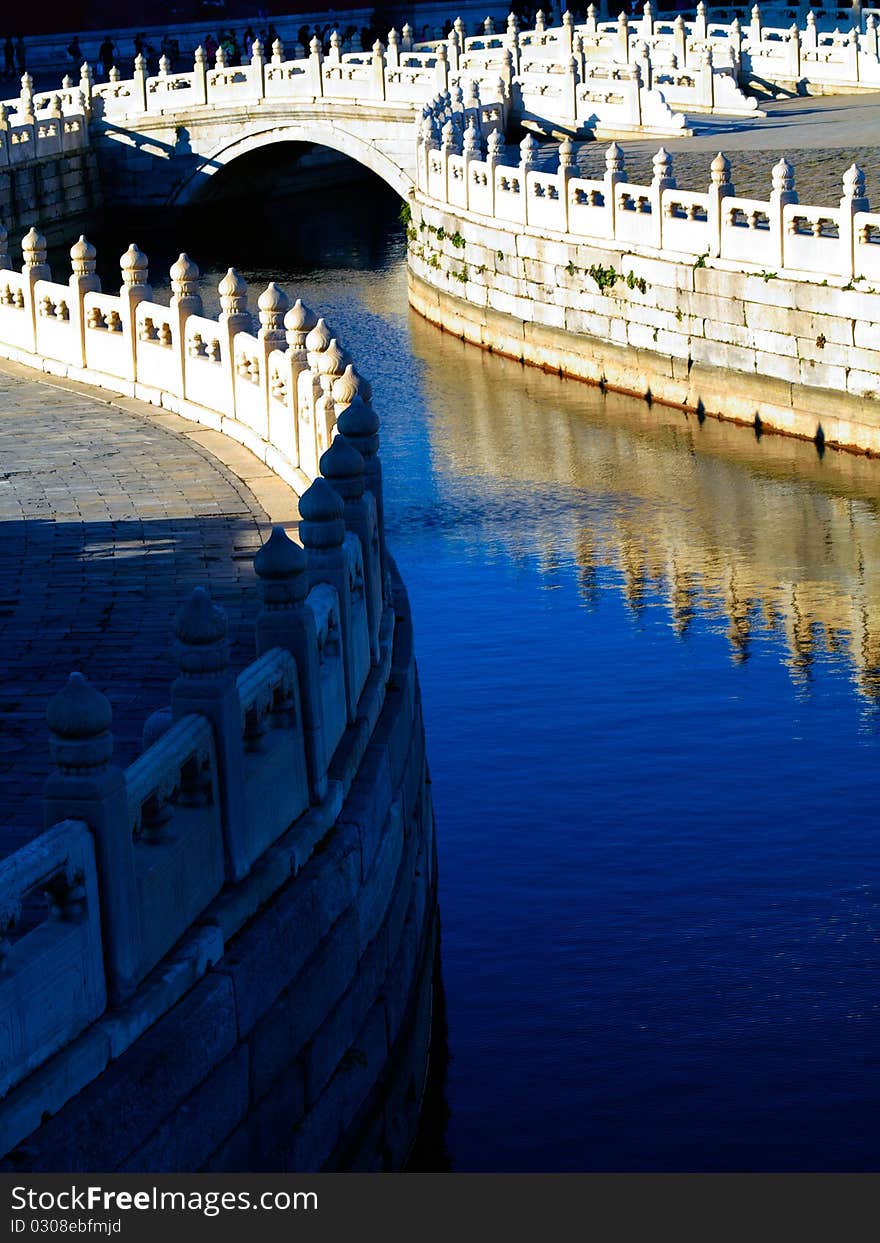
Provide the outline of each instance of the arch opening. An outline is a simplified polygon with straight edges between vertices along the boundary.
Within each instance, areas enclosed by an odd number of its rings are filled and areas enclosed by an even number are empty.
[[[280,125],[268,125],[223,142],[200,157],[196,165],[170,195],[169,206],[185,206],[204,196],[213,178],[244,158],[252,158],[254,154],[267,149],[273,154],[279,148],[293,144],[333,152],[338,157],[346,157],[381,179],[405,201],[413,187],[413,178],[407,164],[415,159],[415,145],[410,126],[400,125],[400,132],[385,138],[360,133],[343,125],[311,121],[298,121]]]

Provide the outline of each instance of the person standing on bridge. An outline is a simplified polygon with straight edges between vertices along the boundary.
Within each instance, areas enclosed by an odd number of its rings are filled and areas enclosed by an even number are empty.
[[[4,47],[4,77],[15,77],[15,45],[12,36],[8,35],[5,40]]]
[[[108,76],[111,68],[115,65],[115,51],[113,41],[106,35],[99,47],[99,59],[104,77]]]
[[[23,74],[26,70],[26,50],[23,37],[19,35],[15,44],[15,58],[17,71],[19,75]]]
[[[82,51],[79,42],[78,35],[75,35],[73,39],[66,49],[71,61],[71,65],[74,70],[78,71],[82,63],[83,57]]]

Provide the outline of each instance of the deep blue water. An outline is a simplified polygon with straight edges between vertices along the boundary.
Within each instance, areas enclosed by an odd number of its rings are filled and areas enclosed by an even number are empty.
[[[355,242],[336,245],[321,211],[299,221],[286,274],[267,267],[261,253],[210,243],[217,270],[233,261],[258,281],[277,276],[331,321],[372,383],[382,426],[388,537],[412,599],[440,848],[443,968],[449,1027],[447,1146],[460,1170],[761,1170],[878,1168],[880,888],[878,860],[880,601],[879,463],[817,451],[814,447],[617,398],[483,354],[427,326],[407,309],[401,236],[391,211],[351,229]]]

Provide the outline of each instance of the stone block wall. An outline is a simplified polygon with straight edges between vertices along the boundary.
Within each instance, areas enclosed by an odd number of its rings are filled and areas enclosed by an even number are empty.
[[[536,228],[485,219],[416,194],[408,227],[411,305],[429,320],[484,348],[615,390],[777,431],[871,453],[880,451],[880,293],[814,280],[743,271],[731,262],[684,256],[650,257],[622,244],[590,244],[573,238],[548,240]]]
[[[236,1171],[339,1168],[400,1168],[414,1139],[427,1065],[436,925],[436,871],[434,825],[408,601],[394,575],[395,638],[384,705],[341,813],[304,867],[267,900],[226,944],[223,955],[182,998],[53,1116],[7,1154],[0,1168],[12,1170]],[[208,910],[201,923],[224,919]]]
[[[100,205],[102,197],[96,155],[90,148],[62,153],[25,163],[0,168],[0,220],[10,232],[23,231],[32,226],[39,226],[51,245],[69,234],[77,219]]]

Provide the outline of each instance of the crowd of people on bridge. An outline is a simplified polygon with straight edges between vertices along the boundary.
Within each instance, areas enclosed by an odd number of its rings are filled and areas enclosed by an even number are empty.
[[[180,46],[179,39],[168,31],[157,44],[141,32],[134,35],[128,46],[116,41],[111,34],[105,34],[92,67],[95,80],[106,80],[114,67],[125,77],[130,76],[136,57],[144,56],[149,74],[158,72],[160,59],[164,58],[171,72],[183,71],[191,67],[194,48]],[[313,39],[317,39],[324,53],[329,52],[331,35],[337,31],[345,49],[370,50],[376,41],[387,42],[387,22],[375,11],[371,23],[360,27],[331,21],[321,24],[302,24],[297,33],[298,47],[285,47],[286,56],[306,55]],[[226,65],[239,65],[251,59],[253,43],[259,39],[269,57],[278,33],[273,24],[256,21],[241,31],[230,27],[207,31],[201,41],[209,66],[215,63],[218,50],[222,49]],[[561,10],[567,7],[578,22],[586,18],[587,0],[577,4],[542,5],[539,0],[518,0],[510,6],[523,30],[534,27],[537,12],[542,8],[548,27],[561,19]],[[15,38],[10,33],[4,41],[3,77],[7,79],[18,79],[27,67],[25,41],[21,35]],[[76,78],[84,61],[89,59],[83,52],[78,33],[67,46],[67,71]],[[437,27],[420,26],[413,34],[417,41],[445,38],[453,28],[454,15]],[[621,0],[621,6],[636,17],[642,10],[644,0]],[[473,20],[467,33],[472,35],[483,34],[483,21]],[[505,27],[505,21],[495,22],[500,33]],[[663,0],[655,0],[655,7],[665,7]]]

